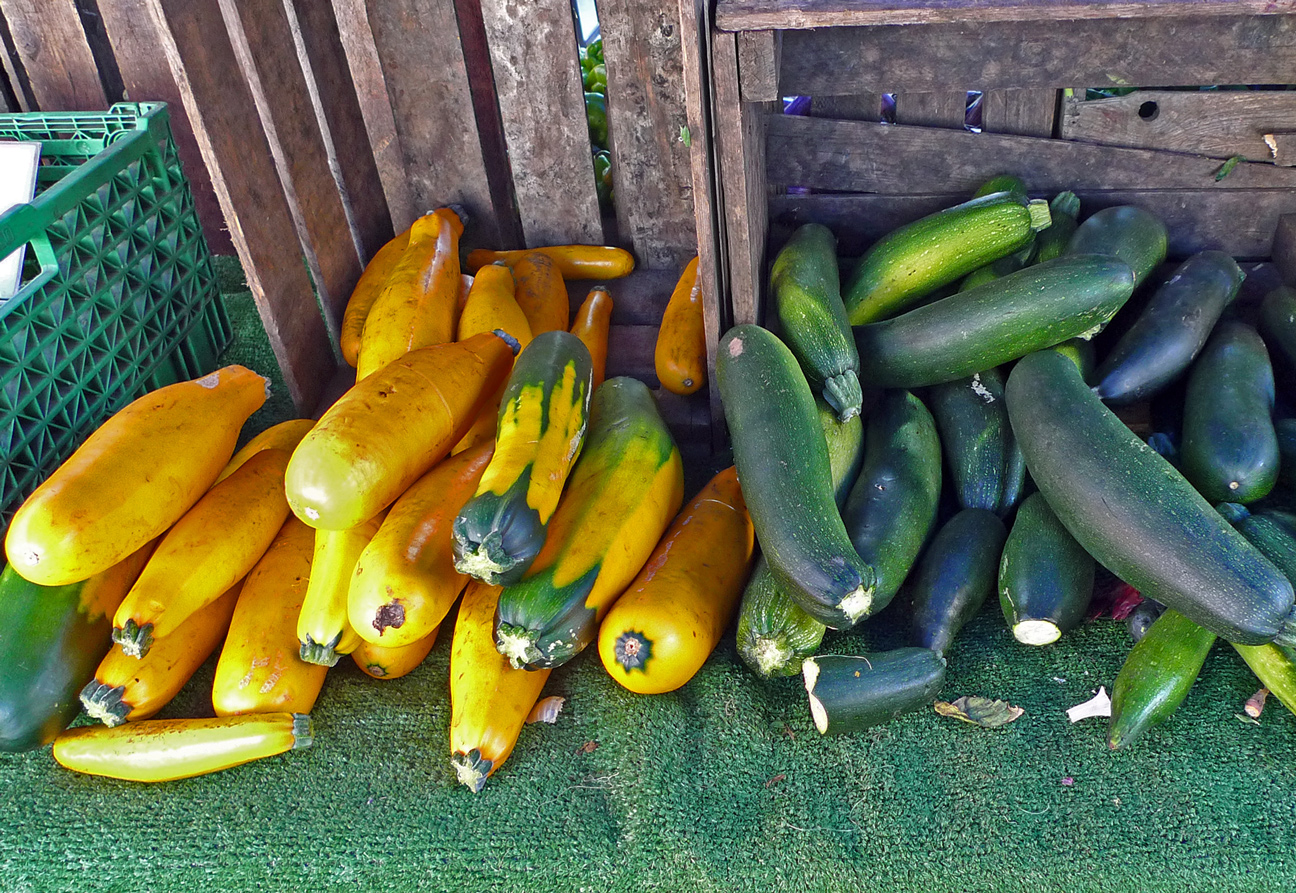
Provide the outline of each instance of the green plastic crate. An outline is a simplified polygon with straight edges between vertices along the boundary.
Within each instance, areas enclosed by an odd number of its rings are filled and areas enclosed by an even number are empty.
[[[103,113],[48,113],[0,114],[0,140],[39,140],[42,144],[36,199],[0,215],[0,258],[27,244],[22,285],[17,295],[0,303],[0,526],[5,527],[19,504],[109,416],[148,390],[210,372],[233,336],[230,322],[217,289],[213,267],[171,134],[166,103],[122,103]]]

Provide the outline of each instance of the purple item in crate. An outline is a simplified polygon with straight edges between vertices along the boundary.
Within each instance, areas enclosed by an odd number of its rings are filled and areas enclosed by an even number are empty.
[[[790,97],[784,97],[783,101],[784,105],[783,114],[788,115],[809,116],[811,108],[811,97],[807,96],[794,96]]]

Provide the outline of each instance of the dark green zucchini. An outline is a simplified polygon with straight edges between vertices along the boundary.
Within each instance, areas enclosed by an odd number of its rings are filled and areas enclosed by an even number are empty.
[[[824,655],[808,658],[803,663],[802,672],[814,724],[821,734],[842,734],[856,732],[884,723],[932,703],[944,684],[945,660],[926,648],[899,648],[894,650],[857,656]]]
[[[1012,427],[1025,456],[1030,476],[1064,526],[1097,561],[1146,596],[1168,606],[1229,641],[1255,645],[1291,635],[1294,595],[1291,583],[1240,534],[1163,458],[1145,444],[1106,407],[1084,382],[1073,362],[1054,351],[1041,351],[1020,360],[1010,374],[1005,393]]]
[[[1025,470],[1011,430],[1003,397],[1003,377],[997,368],[992,368],[962,379],[934,386],[927,391],[927,399],[939,433],[945,461],[960,508],[981,508],[1005,516],[1011,511],[1022,490]]]
[[[1001,174],[993,177],[982,184],[972,195],[973,199],[980,198],[1002,192],[1010,193],[1018,197],[1023,201],[1028,200],[1026,185],[1020,178],[1012,174]]]
[[[1272,419],[1274,400],[1274,379],[1265,344],[1255,329],[1243,323],[1230,320],[1220,324],[1190,371],[1185,399],[1181,454],[1183,473],[1209,502],[1250,503],[1267,495],[1276,483],[1280,460],[1277,438]]]
[[[861,380],[882,387],[920,387],[962,378],[1078,336],[1089,336],[1099,331],[1132,294],[1134,274],[1123,261],[1105,257],[1080,254],[1032,266],[885,321],[854,328],[861,364]]]
[[[995,587],[1000,558],[1007,533],[1001,519],[992,512],[982,509],[963,509],[947,521],[937,532],[919,560],[912,589],[913,601],[913,644],[943,654],[962,627],[977,614]]]
[[[759,544],[780,585],[811,615],[832,628],[848,627],[871,612],[876,573],[854,550],[837,508],[826,446],[811,390],[791,351],[770,332],[753,324],[732,327],[719,342],[716,368],[717,382],[732,442],[734,460]]]
[[[1093,376],[1094,389],[1103,400],[1115,406],[1149,398],[1187,369],[1205,344],[1224,309],[1234,298],[1245,275],[1231,256],[1219,251],[1206,251],[1192,256],[1179,266],[1172,277],[1154,293],[1150,301],[1104,359]]]
[[[1274,426],[1280,455],[1279,466],[1279,480],[1289,487],[1296,487],[1296,418],[1284,418],[1276,421]]]
[[[1080,369],[1083,376],[1088,380],[1093,370],[1095,363],[1095,358],[1093,342],[1082,338],[1074,338],[1053,347],[1052,349],[1068,357]]]
[[[974,270],[1021,249],[1032,240],[1035,230],[1048,226],[1048,207],[1045,201],[1030,201],[1009,191],[979,197],[928,216],[891,232],[873,246],[858,262],[842,295],[849,320],[854,327],[885,318],[945,284],[955,282]]]
[[[1271,643],[1258,646],[1232,645],[1264,687],[1282,703],[1289,711],[1296,713],[1296,651],[1286,646]]]
[[[859,359],[841,296],[836,249],[836,238],[828,228],[819,224],[806,224],[797,229],[775,259],[771,269],[770,286],[782,337],[798,360],[812,387],[837,412],[839,419],[844,421],[860,414],[862,395],[858,374]]]
[[[1259,328],[1267,346],[1287,375],[1296,374],[1296,290],[1286,286],[1281,286],[1267,293],[1261,305]],[[1296,399],[1296,390],[1291,395]]]
[[[1080,207],[1079,199],[1071,191],[1065,191],[1054,197],[1050,203],[1051,225],[1039,233],[1036,238],[1037,248],[1035,258],[1036,263],[1052,260],[1062,255],[1071,241],[1078,226],[1078,218]]]
[[[1017,641],[1030,645],[1048,645],[1078,625],[1084,618],[1093,594],[1096,563],[1063,526],[1040,493],[1036,492],[1023,501],[1017,512],[1003,549],[998,578],[1000,605],[1007,623]]]
[[[1155,215],[1134,206],[1118,206],[1099,210],[1078,226],[1067,247],[1066,254],[1094,254],[1115,257],[1127,263],[1134,271],[1137,285],[1142,283],[1164,260],[1167,252],[1167,231],[1165,226]]]
[[[1251,511],[1243,505],[1234,503],[1222,503],[1216,509],[1232,525],[1291,581],[1296,584],[1296,516],[1276,511]]]
[[[1174,610],[1168,608],[1151,626],[1131,650],[1112,686],[1112,709],[1108,732],[1108,745],[1113,750],[1126,746],[1152,727],[1167,720],[1183,701],[1198,675],[1216,636]]]

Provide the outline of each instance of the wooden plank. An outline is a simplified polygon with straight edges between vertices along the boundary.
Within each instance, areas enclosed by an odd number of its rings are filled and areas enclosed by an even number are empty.
[[[395,229],[403,229],[418,213],[451,203],[462,204],[473,217],[465,237],[484,245],[498,244],[500,230],[483,159],[475,116],[465,113],[473,104],[454,6],[441,0],[367,0],[367,15],[380,63],[402,155],[398,169],[385,174],[405,178],[410,192],[409,217],[393,215]]]
[[[862,121],[877,123],[881,122],[881,94],[867,92],[846,96],[812,96],[810,115],[816,117]]]
[[[1140,91],[1119,97],[1086,101],[1072,97],[1064,101],[1060,132],[1062,138],[1119,146],[1150,148],[1227,158],[1238,154],[1252,160],[1273,160],[1273,152],[1265,140],[1266,133],[1296,130],[1296,93],[1277,91]]]
[[[681,270],[655,270],[638,268],[627,277],[609,281],[575,280],[566,282],[572,314],[576,312],[593,287],[602,286],[608,290],[613,299],[612,326],[659,326],[662,317]]]
[[[1053,134],[1058,104],[1058,91],[1050,88],[1006,88],[984,91],[981,101],[982,129],[986,132],[1050,138]]]
[[[774,115],[768,119],[767,175],[782,177],[789,185],[848,192],[909,193],[927,183],[940,183],[949,190],[972,192],[987,178],[1009,170],[1023,179],[1032,190],[1051,192],[1065,190],[1189,188],[1217,190],[1271,188],[1296,189],[1296,171],[1267,164],[1240,162],[1223,180],[1215,180],[1221,164],[1217,159],[1151,150],[1100,146],[1077,142],[931,128]]]
[[[535,246],[571,243],[603,243],[604,235],[597,199],[572,10],[570,0],[535,0],[524,5],[508,0],[482,0],[481,8],[490,49],[496,90],[512,170],[514,191],[526,245]]]
[[[1285,166],[1296,166],[1296,132],[1275,132],[1263,135],[1263,139],[1270,149],[1275,164]]]
[[[314,99],[318,102],[330,165],[335,167],[342,198],[362,262],[367,262],[393,235],[392,221],[375,158],[369,142],[363,114],[331,4],[321,3],[316,0],[288,0],[285,6],[296,25],[308,69],[308,83],[313,84]]]
[[[965,90],[957,91],[923,92],[909,92],[897,93],[895,97],[895,109],[896,123],[945,128],[964,128],[967,102],[967,94]]]
[[[692,180],[689,149],[681,138],[681,129],[687,126],[678,2],[645,3],[640,0],[602,0],[599,6],[599,21],[607,70],[610,135],[615,186],[615,204],[620,238],[628,241],[639,265],[651,269],[679,270],[697,251],[697,238],[691,198]]]
[[[260,316],[296,408],[305,415],[314,408],[337,367],[324,321],[312,293],[312,283],[297,251],[297,233],[251,93],[235,55],[216,0],[149,0],[148,5],[158,27],[158,41],[172,70],[227,221]]]
[[[209,249],[216,254],[232,254],[234,249],[222,210],[174,77],[165,55],[159,51],[159,40],[156,23],[150,13],[147,0],[99,0],[98,5],[108,39],[116,56],[126,98],[135,101],[167,101],[173,137],[193,195],[194,203]]]
[[[825,95],[863,92],[930,91],[951,88],[984,90],[1004,87],[1151,86],[1214,84],[1288,84],[1296,67],[1296,16],[1265,16],[1147,18],[1134,27],[1120,19],[1069,22],[1064,28],[1048,22],[1012,22],[977,24],[893,26],[785,32],[779,87],[787,95]]]
[[[393,231],[404,231],[416,217],[411,187],[404,168],[404,155],[396,128],[394,113],[365,0],[331,0],[339,35],[364,121],[365,129],[392,222]]]
[[[624,375],[636,378],[652,388],[661,387],[656,375],[654,357],[658,327],[654,325],[612,325],[609,331],[607,364],[605,374],[607,378]]]
[[[1268,0],[889,0],[718,0],[715,25],[720,29],[733,31],[777,28],[796,29],[928,23],[964,23],[1035,20],[1052,22],[1082,19],[1169,17],[1186,14],[1203,15],[1265,15],[1287,13],[1296,8],[1290,0],[1275,2]]]
[[[108,104],[95,60],[88,44],[74,0],[1,0],[0,5],[8,24],[17,55],[27,75],[36,104],[44,111],[99,111]]]
[[[738,34],[738,49],[740,92],[742,99],[750,102],[773,101],[782,98],[779,88],[779,73],[782,49],[782,31],[745,31]]]
[[[0,70],[0,79],[8,89],[7,94],[12,99],[9,103],[14,111],[34,111],[35,103],[31,93],[30,84],[19,60],[3,11],[0,6]]]
[[[1264,258],[1270,255],[1275,231],[1283,215],[1296,213],[1296,192],[1285,190],[1077,190],[1084,216],[1104,207],[1126,204],[1138,205],[1159,217],[1169,229],[1169,253],[1178,258],[1206,249],[1219,249],[1239,258]],[[967,199],[967,192],[939,194],[887,195],[793,195],[773,197],[770,201],[771,233],[770,250],[775,251],[797,226],[810,222],[822,223],[838,234],[840,255],[847,257],[859,256],[876,240],[898,227]]]

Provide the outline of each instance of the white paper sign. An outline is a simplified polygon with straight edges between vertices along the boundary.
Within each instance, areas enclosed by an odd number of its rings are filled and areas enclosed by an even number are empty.
[[[0,215],[16,205],[31,202],[34,197],[40,150],[40,142],[26,141],[22,142],[0,142]],[[18,292],[26,248],[25,244],[0,261],[0,304]]]

